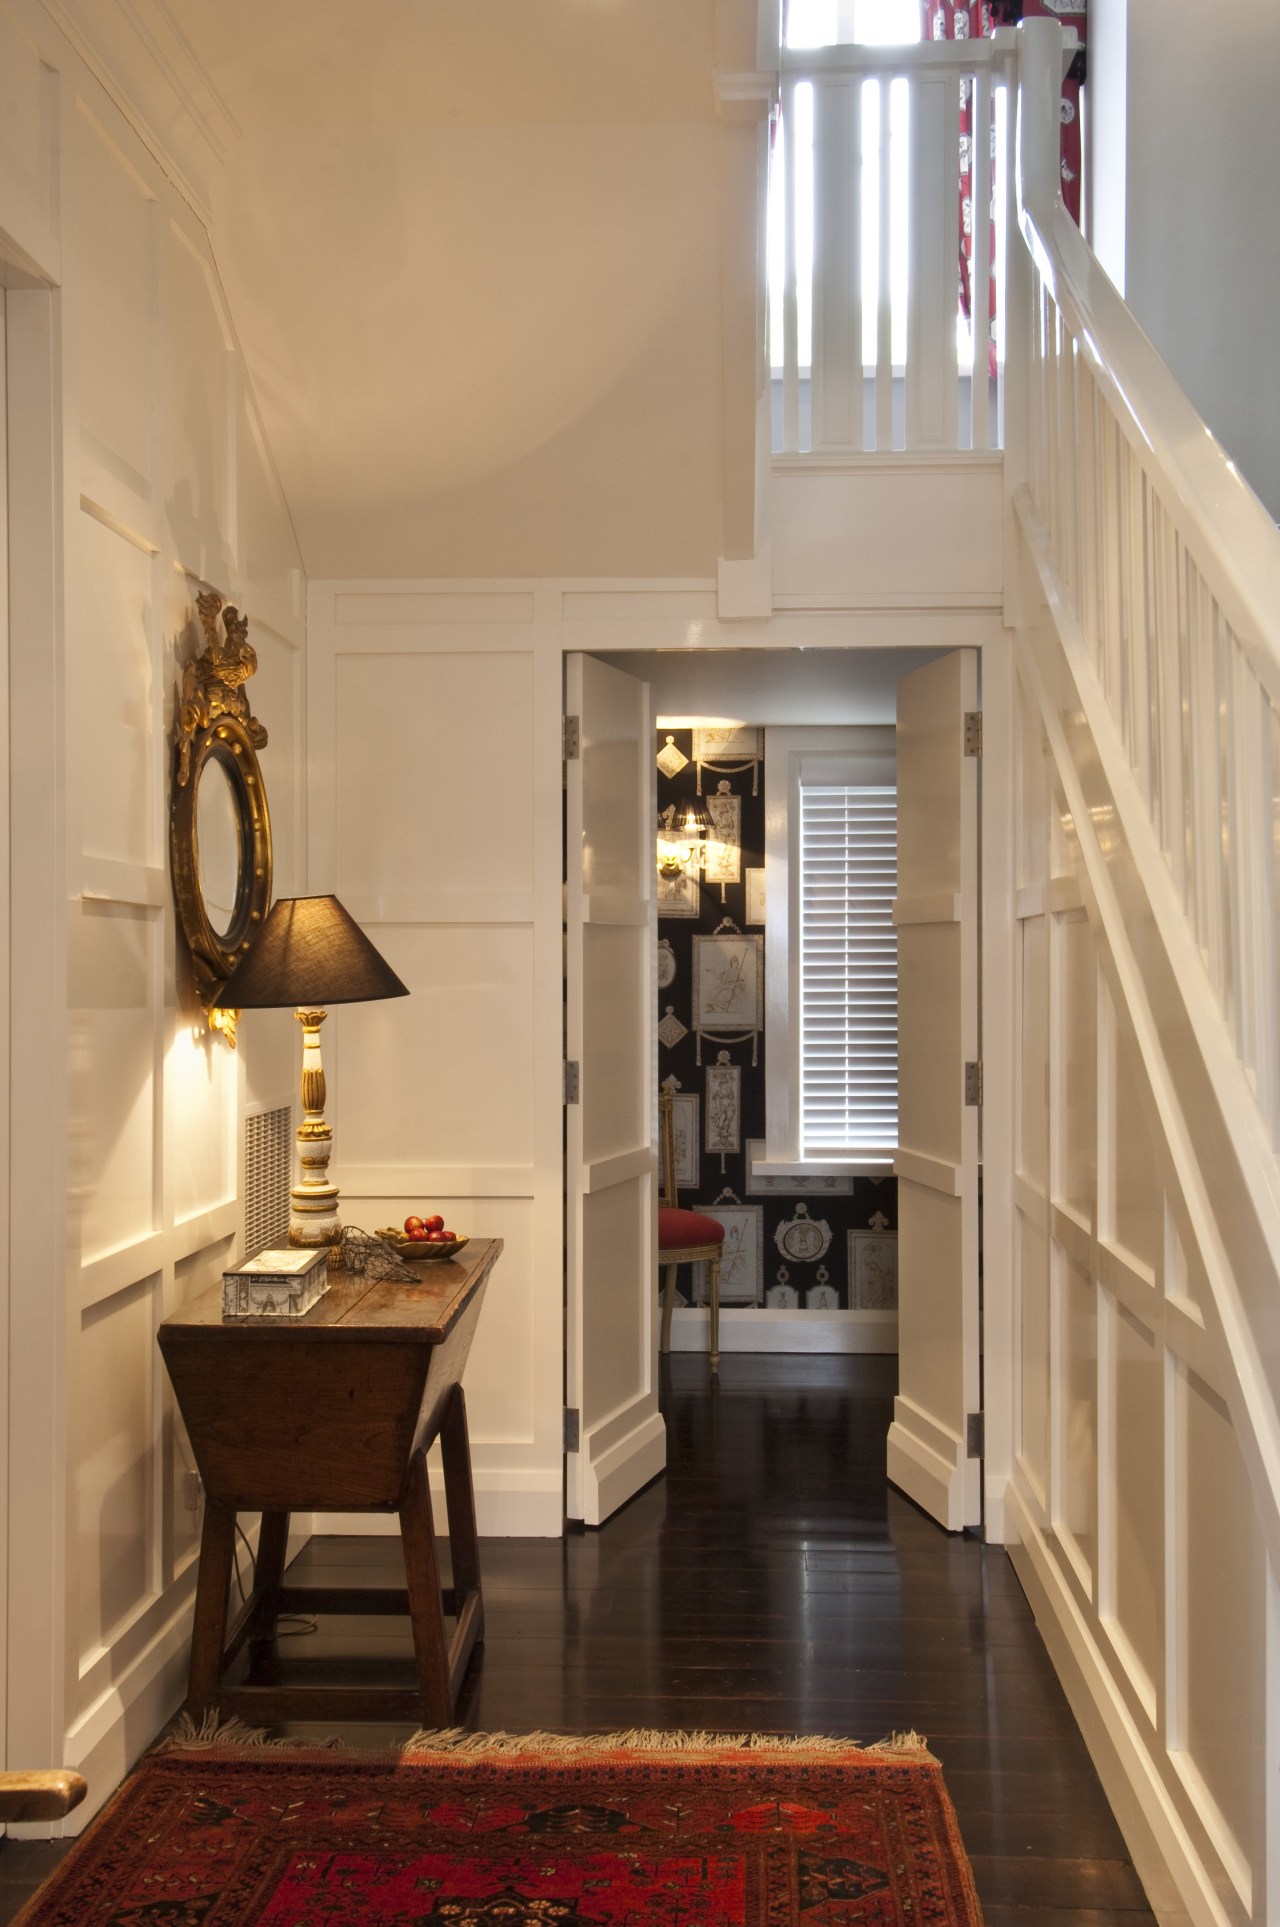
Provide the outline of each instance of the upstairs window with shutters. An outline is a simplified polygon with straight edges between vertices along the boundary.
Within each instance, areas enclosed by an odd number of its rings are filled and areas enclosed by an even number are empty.
[[[896,890],[896,788],[891,785],[805,783],[802,773],[799,791],[799,982],[800,1156],[808,1160],[882,1155],[896,1147],[898,1114],[897,1010],[897,946],[891,911]]]

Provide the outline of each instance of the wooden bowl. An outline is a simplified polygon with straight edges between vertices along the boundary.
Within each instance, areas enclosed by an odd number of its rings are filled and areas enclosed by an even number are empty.
[[[470,1241],[466,1235],[447,1241],[410,1240],[403,1232],[394,1228],[386,1228],[378,1231],[377,1235],[390,1245],[400,1257],[413,1262],[425,1262],[445,1259],[453,1256]]]

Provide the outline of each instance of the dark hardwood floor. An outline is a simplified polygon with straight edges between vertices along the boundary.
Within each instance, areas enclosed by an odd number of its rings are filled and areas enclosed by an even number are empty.
[[[482,1546],[487,1633],[464,1688],[460,1717],[472,1729],[595,1731],[634,1727],[841,1734],[866,1743],[908,1728],[924,1734],[943,1763],[989,1927],[1134,1927],[1154,1921],[1005,1553],[969,1537],[948,1536],[885,1483],[884,1450],[897,1364],[893,1359],[726,1355],[717,1385],[700,1355],[676,1354],[664,1369],[670,1469],[598,1531],[571,1529],[564,1540],[486,1540]],[[280,1641],[281,1675],[306,1677],[341,1658],[345,1678],[401,1677],[408,1652],[407,1623],[324,1620],[316,1633]],[[298,1581],[394,1583],[400,1566],[396,1540],[312,1540],[292,1568]],[[56,1849],[8,1845],[0,1854],[0,1922],[51,1863]],[[386,1746],[402,1729],[329,1725],[352,1744]]]

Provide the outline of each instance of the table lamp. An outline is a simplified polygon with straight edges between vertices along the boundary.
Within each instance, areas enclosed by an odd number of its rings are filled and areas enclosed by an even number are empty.
[[[300,1176],[291,1189],[290,1245],[335,1245],[343,1235],[338,1215],[339,1188],[327,1178],[333,1133],[324,1116],[326,1089],[318,1034],[330,1005],[408,995],[408,990],[334,895],[277,899],[249,949],[213,1001],[216,1007],[228,1009],[293,1006],[304,1036],[300,1091],[303,1116],[297,1134]]]

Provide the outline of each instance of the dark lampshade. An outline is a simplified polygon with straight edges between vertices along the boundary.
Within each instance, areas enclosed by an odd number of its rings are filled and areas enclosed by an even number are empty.
[[[217,1007],[240,1009],[261,1007],[326,1006],[347,1002],[381,999],[409,994],[408,989],[333,895],[277,900],[250,947],[214,1001]]]

